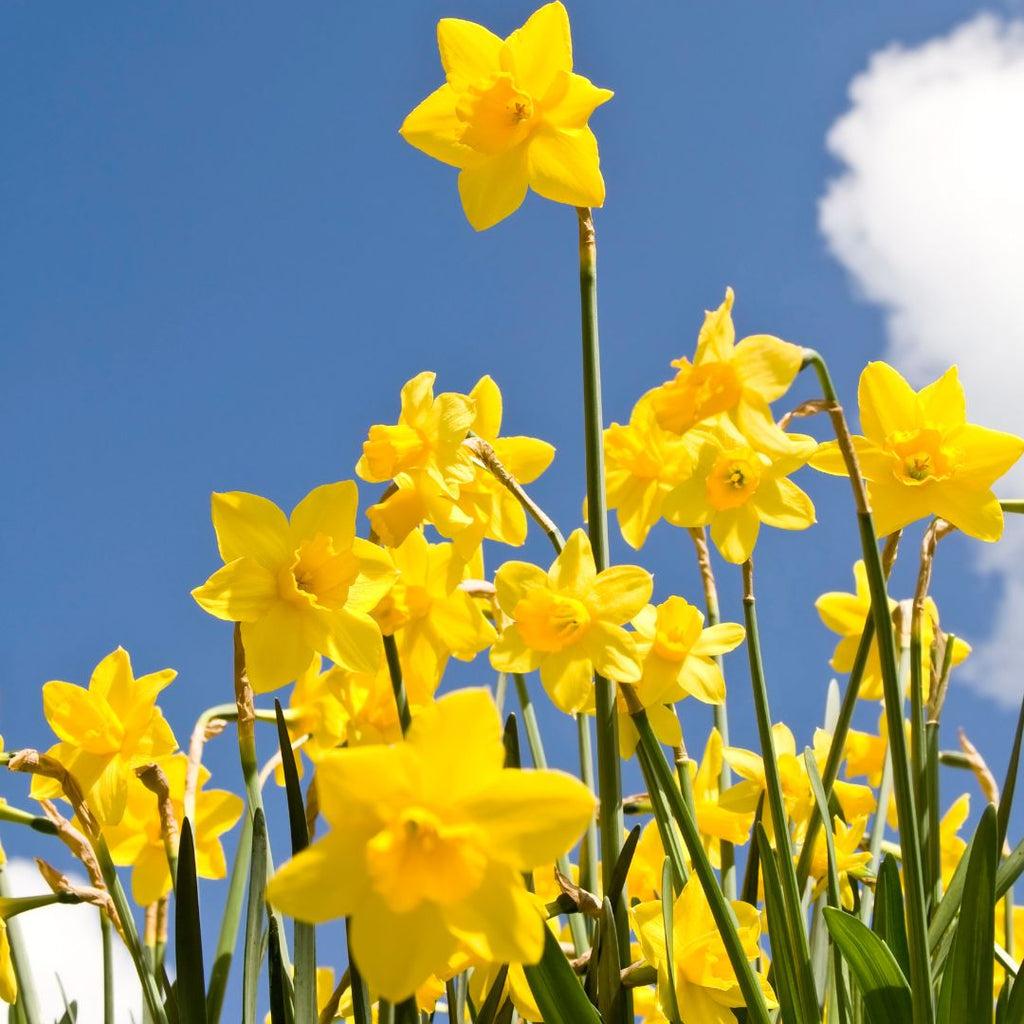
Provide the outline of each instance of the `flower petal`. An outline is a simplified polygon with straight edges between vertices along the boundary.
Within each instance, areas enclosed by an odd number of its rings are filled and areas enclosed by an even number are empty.
[[[596,87],[586,78],[576,74],[562,72],[556,79],[548,93],[544,107],[547,122],[557,128],[571,130],[584,128],[590,116],[596,107],[610,100],[614,94],[611,90]]]
[[[294,549],[298,547],[301,542],[322,534],[331,539],[334,548],[339,551],[349,548],[355,535],[355,524],[358,502],[358,491],[354,481],[348,480],[317,487],[301,500],[292,513],[290,521]]]
[[[967,535],[986,541],[996,541],[1002,536],[1004,521],[1002,510],[996,497],[991,491],[971,489],[952,482],[935,488],[931,505],[934,513],[951,523]]]
[[[570,535],[562,551],[557,557],[548,574],[552,588],[582,599],[593,585],[597,574],[591,544],[586,532],[578,528]]]
[[[375,607],[391,588],[397,576],[397,572],[393,560],[386,550],[361,538],[353,538],[351,550],[358,563],[358,574],[349,588],[345,608],[355,612],[368,612]]]
[[[449,82],[457,86],[463,86],[490,76],[499,70],[499,56],[504,45],[503,40],[483,26],[466,20],[445,17],[438,22],[437,35],[441,61]]]
[[[260,620],[241,623],[241,636],[246,659],[246,673],[255,692],[262,693],[284,686],[298,678],[308,667],[314,656],[314,651],[303,635],[303,617],[299,611],[282,602],[275,602]]]
[[[777,528],[794,530],[807,528],[815,522],[814,507],[809,496],[790,480],[784,477],[776,479],[765,479],[757,490],[754,502],[758,516],[767,525]]]
[[[719,513],[711,522],[711,536],[720,553],[725,560],[735,564],[740,564],[749,558],[755,546],[761,522],[749,503],[739,508]]]
[[[411,145],[430,156],[447,164],[460,168],[479,161],[479,155],[460,141],[466,125],[457,117],[456,110],[457,94],[450,84],[445,84],[433,92],[408,114],[399,130],[402,137]]]
[[[594,670],[606,678],[622,683],[631,683],[639,681],[641,677],[641,664],[633,636],[621,627],[602,622],[592,622],[583,640],[583,646],[594,666]]]
[[[252,622],[266,615],[270,608],[277,600],[277,585],[275,576],[261,563],[252,558],[243,556],[233,560],[214,573],[203,585],[192,590],[191,595],[204,610],[218,618],[234,622]]]
[[[382,638],[378,624],[366,614],[344,608],[333,611],[320,610],[303,616],[303,628],[307,643],[338,665],[351,671],[375,674],[381,663],[383,652]]]
[[[548,655],[541,660],[540,669],[541,681],[555,706],[567,713],[575,713],[587,706],[593,687],[593,664],[578,644],[563,651]]]
[[[602,619],[616,625],[629,621],[643,609],[650,599],[653,589],[653,579],[650,573],[638,566],[616,566],[603,570],[595,579],[591,590],[590,603],[593,611]]]
[[[546,586],[548,581],[547,572],[532,564],[520,561],[509,561],[499,567],[495,576],[495,586],[499,605],[506,614],[511,615],[519,602],[528,590],[540,586]]]
[[[739,373],[744,389],[756,392],[759,397],[768,402],[774,401],[784,394],[800,370],[804,353],[801,347],[768,335],[755,335],[746,337],[736,345],[733,357],[734,364]]]
[[[860,377],[858,393],[862,433],[872,440],[881,443],[889,435],[896,431],[913,429],[920,424],[921,415],[916,394],[907,381],[891,366],[882,361],[869,362]]]
[[[691,654],[697,656],[715,656],[732,651],[744,641],[746,633],[744,627],[736,623],[717,623],[703,629],[701,634],[691,649]]]
[[[516,211],[522,203],[526,195],[529,183],[526,144],[520,144],[478,165],[463,168],[459,174],[458,187],[464,211],[472,227],[478,231],[487,229]]]
[[[565,8],[559,1],[545,5],[532,14],[524,25],[512,33],[505,41],[508,50],[502,54],[503,66],[509,63],[507,58],[511,56],[511,64],[504,69],[513,71],[517,86],[538,100],[544,98],[558,72],[572,72],[572,48],[568,16]]]
[[[561,130],[548,126],[541,126],[528,142],[528,185],[540,195],[550,200],[579,207],[601,207],[605,198],[605,185],[600,171],[597,139],[587,126],[575,131]]]
[[[290,546],[288,522],[283,512],[272,502],[262,497],[244,492],[213,493],[211,501],[212,517],[221,556],[226,563],[242,556],[251,557],[275,574],[281,564],[290,560],[293,550]]]

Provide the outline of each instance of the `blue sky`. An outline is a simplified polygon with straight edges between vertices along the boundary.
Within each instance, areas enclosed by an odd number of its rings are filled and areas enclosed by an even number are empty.
[[[424,368],[437,371],[439,390],[468,391],[482,373],[492,374],[506,397],[505,431],[546,438],[559,453],[533,493],[567,531],[578,525],[583,484],[574,211],[530,196],[516,216],[479,235],[460,212],[454,171],[410,148],[396,133],[403,116],[442,80],[433,29],[440,16],[468,17],[504,35],[526,20],[531,3],[425,1],[414,4],[209,5],[65,7],[12,3],[0,15],[0,130],[4,139],[0,357],[3,501],[0,557],[7,580],[0,603],[7,634],[0,656],[0,726],[9,747],[50,745],[38,687],[49,678],[85,683],[95,663],[119,643],[141,673],[172,665],[181,674],[162,704],[183,743],[200,708],[230,699],[231,628],[204,615],[188,594],[219,565],[208,511],[211,491],[240,489],[267,495],[287,509],[316,484],[350,478],[369,424],[395,421],[401,384]],[[889,249],[856,248],[867,231],[843,205],[823,235],[818,202],[844,167],[825,142],[832,125],[850,109],[849,86],[878,50],[899,41],[909,52],[975,18],[977,5],[941,0],[927,4],[570,4],[577,70],[617,95],[594,115],[609,198],[597,218],[605,420],[623,422],[638,395],[671,375],[669,361],[691,352],[703,314],[733,285],[738,334],[769,333],[821,350],[851,411],[862,364],[895,351],[924,384],[932,352],[875,274]],[[797,479],[815,498],[821,523],[803,535],[764,531],[755,560],[772,709],[806,743],[822,712],[832,640],[811,607],[822,591],[850,588],[858,541],[845,483],[804,470]],[[1015,583],[999,571],[977,572],[978,545],[957,536],[943,543],[935,587],[946,628],[982,645]],[[1001,776],[1012,734],[1011,700],[986,695],[955,684],[946,712],[944,747],[962,724]],[[656,574],[656,597],[700,594],[688,538],[662,523],[638,559]],[[727,661],[734,742],[755,743],[742,654]],[[210,748],[215,785],[239,787],[228,738]],[[726,614],[739,616],[739,571],[718,564]],[[700,707],[683,717],[691,747],[702,747],[708,716]],[[39,846],[8,827],[2,839],[12,854],[32,855]],[[916,532],[893,588],[908,597]],[[962,280],[956,267],[938,268],[938,289],[954,293]],[[968,393],[970,418],[986,423],[987,392]],[[488,685],[492,673],[482,659],[457,680]],[[801,379],[778,412],[815,393],[812,381]],[[533,535],[523,557],[549,561],[543,539]],[[862,129],[841,155],[848,163],[864,153]],[[613,529],[613,558],[636,561]],[[941,190],[934,209],[956,206],[957,193]],[[3,795],[22,803],[24,788],[14,779]],[[571,766],[575,752],[565,746],[552,759]],[[936,345],[944,366],[962,356]],[[943,804],[964,788],[951,779]],[[362,507],[380,491],[364,485]],[[510,552],[492,551],[491,569]]]

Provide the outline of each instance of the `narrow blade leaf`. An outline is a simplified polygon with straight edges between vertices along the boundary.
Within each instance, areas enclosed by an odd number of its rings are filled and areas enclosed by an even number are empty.
[[[545,928],[545,944],[543,956],[538,964],[525,966],[524,971],[532,992],[546,1024],[601,1024],[601,1017],[586,997],[556,938],[549,929]]]
[[[179,1018],[182,1024],[206,1024],[206,999],[197,876],[196,872],[194,840],[190,820],[185,818],[181,830],[177,866],[177,880],[175,906],[175,946]]]

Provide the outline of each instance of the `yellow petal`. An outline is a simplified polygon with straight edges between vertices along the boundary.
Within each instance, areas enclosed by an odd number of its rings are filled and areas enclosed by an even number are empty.
[[[988,487],[1012,467],[1024,451],[1024,440],[1014,435],[974,425],[969,423],[949,437],[948,443],[960,449],[963,454],[963,464],[957,473],[956,479],[972,487]]]
[[[916,394],[907,382],[894,368],[883,362],[869,362],[861,375],[858,392],[862,431],[869,439],[881,443],[889,435],[896,431],[913,429],[920,424],[920,412]]]
[[[745,640],[745,628],[737,623],[717,623],[703,629],[701,634],[691,649],[691,654],[697,656],[715,656],[732,651]]]
[[[582,646],[589,656],[595,671],[605,677],[620,683],[631,683],[639,681],[641,677],[641,667],[638,653],[632,635],[620,627],[603,622],[593,622],[585,635]]]
[[[547,4],[532,14],[525,24],[505,39],[512,64],[505,69],[513,71],[517,86],[539,100],[544,97],[558,72],[572,72],[572,48],[568,16],[565,8],[559,1]]]
[[[734,349],[733,362],[740,375],[744,388],[752,390],[766,402],[775,401],[785,393],[802,366],[803,348],[769,335],[756,335],[744,338]]]
[[[581,529],[576,529],[568,538],[562,552],[558,555],[549,572],[548,577],[553,589],[576,596],[583,597],[593,585],[597,574],[591,545],[586,533]]]
[[[369,894],[369,883],[365,863],[365,851],[361,839],[370,837],[332,831],[283,865],[269,881],[266,892],[267,901],[287,915],[303,921],[317,923],[358,913]]]
[[[289,544],[288,522],[282,511],[272,502],[259,496],[242,492],[213,493],[211,501],[213,522],[222,559],[227,563],[245,555],[254,559],[275,574],[281,564],[292,559],[292,549]]]
[[[463,168],[459,174],[458,187],[464,211],[472,227],[478,231],[487,229],[516,211],[525,198],[529,183],[526,146],[522,143],[476,166]]]
[[[338,665],[351,671],[375,674],[383,659],[383,647],[380,629],[376,622],[366,614],[344,608],[334,611],[319,611],[303,616],[303,626],[306,637],[313,647]]]
[[[204,610],[218,618],[234,622],[252,622],[266,615],[270,608],[277,600],[277,578],[264,565],[252,558],[243,556],[228,563],[216,572],[202,585],[192,590],[191,595]]]
[[[56,735],[67,743],[79,746],[91,753],[98,754],[112,754],[120,749],[122,738],[122,730],[108,703],[103,697],[70,683],[59,681],[49,681],[42,687],[44,715]]]
[[[755,546],[761,521],[749,503],[739,508],[719,513],[711,522],[711,537],[723,558],[731,563],[740,564],[749,558]]]
[[[562,72],[556,79],[549,91],[547,100],[544,104],[544,115],[547,122],[557,128],[573,130],[583,128],[596,107],[610,100],[614,94],[611,90],[596,87],[585,77],[575,74]]]
[[[932,511],[931,489],[927,486],[909,487],[893,480],[892,482],[869,481],[867,486],[869,502],[871,506],[877,534],[881,537],[887,536],[915,521],[929,516]]]
[[[460,168],[479,161],[479,156],[471,149],[460,141],[466,125],[456,115],[457,94],[450,84],[445,84],[427,97],[406,117],[400,129],[401,136],[410,144],[428,155],[445,163]]]
[[[594,814],[595,799],[586,786],[573,776],[556,771],[509,770],[501,770],[491,781],[463,802],[462,807],[472,821],[486,830],[489,842],[505,861],[523,872],[553,861],[573,846]]]
[[[441,61],[449,82],[459,88],[488,77],[499,71],[499,55],[504,44],[501,39],[481,25],[460,19],[445,18],[438,21],[437,32]]]
[[[596,137],[588,126],[571,132],[543,126],[530,138],[528,145],[528,174],[529,186],[540,195],[550,200],[579,207],[601,207],[605,198],[605,186],[599,167],[599,157]]]
[[[721,670],[715,662],[691,654],[686,660],[678,679],[679,685],[691,695],[705,703],[714,704],[723,704],[726,694],[725,681]]]
[[[760,519],[767,525],[777,528],[794,530],[807,528],[815,522],[814,507],[808,495],[789,479],[784,477],[776,479],[765,479],[757,491],[753,502]]]
[[[561,652],[546,655],[540,663],[541,681],[556,707],[567,713],[576,713],[586,706],[591,695],[593,684],[593,663],[579,648],[578,644]]]
[[[490,656],[491,666],[500,672],[513,673],[525,673],[537,669],[542,655],[526,646],[516,626],[512,625],[505,628],[491,649]]]
[[[381,898],[366,901],[363,912],[354,917],[350,924],[350,934],[354,959],[370,990],[394,1003],[402,1002],[433,974],[443,970],[448,959],[456,949],[457,943],[437,904],[426,900],[412,911],[399,914],[391,910]]]
[[[331,539],[334,549],[340,551],[350,547],[355,534],[355,524],[358,502],[357,486],[354,481],[349,480],[317,487],[301,500],[292,513],[290,520],[293,547],[297,548],[305,540],[312,539],[319,533]]]
[[[502,463],[520,483],[527,484],[537,479],[551,465],[556,449],[547,442],[534,438],[517,436],[497,439],[495,449]]]
[[[162,845],[145,847],[134,863],[131,881],[133,898],[140,907],[146,907],[156,902],[171,890],[171,878],[165,851]]]
[[[519,561],[509,561],[500,566],[495,575],[495,586],[499,605],[506,614],[512,615],[517,605],[529,589],[540,586],[546,586],[548,581],[547,573],[533,564]]]
[[[514,869],[504,864],[492,861],[478,890],[469,898],[444,908],[444,915],[449,928],[474,954],[493,962],[537,963],[543,952],[545,923],[537,904],[526,890],[521,877]]]
[[[814,605],[827,628],[843,636],[860,636],[867,618],[868,608],[862,599],[853,594],[838,592],[830,592],[820,596]]]
[[[935,487],[931,507],[932,511],[968,535],[986,541],[996,541],[1002,536],[1004,522],[1002,511],[997,498],[990,490],[980,491],[959,486],[953,481]]]
[[[260,620],[241,623],[241,634],[246,660],[246,672],[255,692],[264,693],[288,684],[300,676],[308,667],[314,656],[314,650],[303,636],[302,617],[298,611],[283,602],[276,602]]]
[[[346,606],[350,610],[356,612],[368,612],[374,608],[391,588],[397,576],[394,563],[389,553],[378,546],[360,538],[354,538],[352,542],[352,552],[358,563],[358,574],[349,587]]]
[[[946,430],[966,423],[966,403],[963,387],[959,380],[957,366],[952,366],[937,380],[920,391],[917,397],[923,421],[926,425]]]
[[[707,500],[706,484],[705,479],[696,475],[682,482],[665,496],[662,506],[662,515],[674,525],[682,527],[694,527],[706,525],[710,517],[710,507]]]
[[[0,920],[0,1000],[12,1005],[17,999],[18,994],[17,981],[13,966],[9,940],[6,927],[6,922]]]
[[[808,461],[811,466],[819,471],[833,475],[846,476],[848,475],[845,461],[836,441],[823,442],[811,456]]]
[[[629,621],[643,609],[650,599],[653,588],[653,579],[650,573],[636,566],[613,566],[599,573],[593,583],[590,602],[594,612],[602,619],[616,625]]]
[[[500,431],[502,416],[502,398],[500,390],[490,375],[484,375],[471,390],[469,397],[474,401],[476,413],[472,428],[475,434],[491,443],[496,440]]]

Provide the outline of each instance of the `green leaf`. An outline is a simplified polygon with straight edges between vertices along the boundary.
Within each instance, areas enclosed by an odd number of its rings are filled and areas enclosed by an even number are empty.
[[[522,767],[521,752],[516,717],[514,713],[509,713],[505,721],[503,735],[503,743],[505,752],[504,761],[504,767],[518,769]]]
[[[1019,765],[1022,741],[1024,737],[1024,699],[1022,699],[1017,722],[1015,737],[999,802],[997,820],[997,850],[1001,850],[1005,841],[1015,790]]]
[[[756,824],[756,838],[762,873],[769,934],[772,942],[775,988],[785,1021],[794,1024],[815,1024],[820,1019],[812,977],[810,995],[801,992],[802,981],[799,974],[801,962],[792,931],[792,923],[787,910],[776,853],[771,847],[762,822]],[[803,968],[810,973],[810,960],[803,959]]]
[[[175,904],[175,954],[176,958],[179,1018],[182,1024],[206,1024],[206,998],[197,877],[196,873],[194,840],[190,820],[185,818],[181,830],[177,864],[177,878]]]
[[[838,946],[862,997],[865,1024],[904,1024],[912,1018],[912,1003],[910,989],[904,976],[892,953],[882,940],[857,918],[835,908],[825,908],[823,914],[834,943]]]
[[[1005,1024],[1024,1024],[1024,980],[1018,976],[1012,983],[1006,1007],[1005,1018]],[[1007,985],[1011,980],[1007,978]]]
[[[674,900],[672,884],[673,880],[671,861],[666,857],[663,864],[661,891],[662,921],[666,955],[668,985],[666,991],[660,994],[666,1003],[664,1008],[666,1015],[671,1022],[677,1022],[680,1017],[675,981],[674,930]]]
[[[276,919],[272,916],[268,916],[268,969],[271,1024],[295,1024],[291,1004],[286,995],[285,970],[281,955],[281,939]]]
[[[315,1021],[318,1016],[316,993],[316,950],[315,925],[295,920],[294,925],[294,1010],[298,1021]],[[294,753],[280,701],[274,699],[280,752],[285,784],[293,856],[307,848],[309,839],[305,810]]]
[[[500,968],[476,1016],[476,1024],[494,1024],[495,1018],[502,1003],[508,974],[508,965],[504,964]]]
[[[872,929],[885,943],[892,953],[905,978],[909,975],[909,951],[906,932],[903,897],[898,867],[894,857],[888,853],[881,862],[876,885],[874,911]]]
[[[964,1021],[979,1019],[983,1006],[991,1020],[994,959],[992,953],[995,935],[994,926],[995,880],[998,853],[996,844],[997,826],[995,806],[988,805],[982,815],[972,840],[954,946],[943,976],[937,1021],[941,1024],[960,1024]]]
[[[598,992],[598,1006],[601,1018],[606,1022],[618,1021],[622,1019],[623,1007],[623,994],[621,981],[619,952],[615,917],[610,900],[606,895],[603,901],[601,916],[600,944],[596,952],[598,960],[597,972]]]
[[[217,1024],[222,1008],[240,925],[252,850],[252,820],[246,813],[243,818],[229,883],[229,887],[213,962],[207,994],[207,1017],[209,1024]]]
[[[266,885],[267,863],[267,838],[265,820],[262,809],[257,808],[253,815],[251,865],[250,869],[243,958],[242,999],[242,1024],[255,1024],[258,981],[259,972],[262,959],[262,937],[265,906],[263,896]]]
[[[636,825],[630,832],[624,842],[613,870],[607,894],[612,904],[613,909],[617,906],[625,886],[628,873],[642,829],[641,825]]]
[[[543,956],[538,964],[524,966],[526,978],[546,1024],[601,1024],[602,1018],[586,997],[556,938],[549,929],[545,927],[545,943]]]

